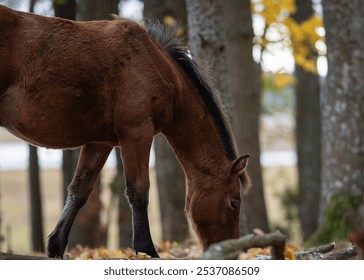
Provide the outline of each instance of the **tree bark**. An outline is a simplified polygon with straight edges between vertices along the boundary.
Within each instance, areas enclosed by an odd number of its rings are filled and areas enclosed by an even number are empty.
[[[221,0],[214,1],[210,0],[200,0],[196,1],[192,0],[186,0],[186,4],[188,19],[188,29],[189,45],[194,58],[200,60],[200,64],[206,68],[220,93],[220,96],[225,106],[231,114],[233,106],[229,87],[228,68],[227,64],[225,38],[223,26],[223,9]]]
[[[45,252],[44,238],[43,229],[43,219],[42,204],[40,184],[39,166],[38,162],[37,147],[29,145],[29,179],[30,189],[31,223],[31,227],[32,251]]]
[[[186,218],[184,209],[185,201],[185,179],[183,171],[175,156],[175,155],[163,136],[159,135],[154,139],[154,149],[156,157],[156,170],[160,210],[162,226],[162,240],[183,241],[188,237],[188,224]],[[173,17],[179,26],[185,31],[187,18],[186,13],[185,0],[144,0],[144,16],[148,19],[163,22],[166,16]]]
[[[240,153],[250,153],[248,171],[253,182],[253,186],[247,195],[243,196],[243,208],[246,214],[247,227],[250,231],[255,228],[259,228],[266,232],[269,231],[268,221],[264,197],[263,184],[260,161],[260,155],[259,126],[261,108],[260,103],[260,74],[259,67],[253,59],[252,52],[254,35],[251,15],[250,0],[231,0],[229,1],[223,1],[224,19],[224,27],[226,47],[226,57],[227,59],[229,88],[231,93],[233,104],[232,114],[238,149]],[[240,217],[244,217],[243,211]]]
[[[303,240],[307,241],[310,236],[317,230],[318,226],[319,206],[321,183],[321,118],[319,77],[317,73],[313,73],[296,64],[295,68],[296,84],[296,146],[298,161],[299,210],[299,216]],[[315,14],[312,5],[312,1],[302,0],[296,0],[296,5],[297,9],[293,17],[297,23],[301,23],[307,20]],[[317,56],[314,46],[306,45],[304,47],[309,48],[313,58]]]
[[[322,145],[323,149],[322,156],[323,163],[322,170],[321,217],[321,226],[327,230],[326,236],[340,238],[345,238],[348,231],[353,231],[359,228],[364,228],[364,124],[364,90],[364,53],[362,49],[364,42],[364,1],[355,0],[323,0],[324,23],[326,32],[327,55],[328,61],[328,70],[322,105]],[[335,221],[331,220],[335,216]]]

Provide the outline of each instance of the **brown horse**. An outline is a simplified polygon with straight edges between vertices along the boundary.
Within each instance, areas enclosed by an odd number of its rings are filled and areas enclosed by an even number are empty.
[[[68,198],[60,218],[48,241],[48,254],[52,257],[62,257],[66,248],[69,232],[76,215],[87,199],[111,150],[116,146],[122,147],[121,154],[125,168],[127,187],[126,193],[132,209],[133,221],[133,249],[157,257],[150,234],[147,212],[149,183],[148,162],[154,134],[163,133],[173,148],[185,171],[188,188],[186,202],[186,211],[204,249],[214,242],[239,236],[240,184],[248,185],[248,176],[245,170],[249,155],[237,157],[234,141],[227,116],[213,89],[180,40],[161,25],[154,25],[145,29],[138,24],[128,20],[77,22],[56,18],[50,18],[16,11],[0,6],[0,124],[15,135],[35,145],[58,149],[82,147],[77,168],[73,180],[68,189]]]

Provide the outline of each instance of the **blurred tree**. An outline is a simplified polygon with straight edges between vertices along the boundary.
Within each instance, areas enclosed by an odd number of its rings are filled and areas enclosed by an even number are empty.
[[[174,154],[171,148],[167,143],[163,136],[159,135],[155,138],[154,147],[156,158],[156,170],[160,210],[162,226],[162,240],[183,241],[188,237],[188,225],[186,219],[184,208],[185,202],[185,180],[183,171]],[[186,16],[185,0],[144,0],[144,16],[152,21],[157,20],[163,22],[167,25],[179,25],[182,37],[185,33],[187,17]]]
[[[144,16],[147,20],[164,22],[168,25],[176,25],[182,29],[181,35],[186,35],[187,21],[186,9],[186,5],[184,0],[143,0],[144,4]]]
[[[111,189],[113,197],[112,200],[116,202],[118,206],[118,213],[119,245],[121,247],[130,247],[132,243],[132,238],[133,232],[132,228],[131,209],[127,199],[124,194],[126,189],[126,184],[124,175],[123,170],[123,164],[120,155],[120,148],[116,148],[115,153],[117,165],[117,171],[115,176],[111,184]]]
[[[323,152],[321,206],[322,217],[320,234],[322,238],[333,240],[338,239],[346,239],[349,232],[358,228],[364,229],[364,105],[364,53],[362,47],[364,43],[364,2],[348,0],[323,0],[324,23],[326,32],[327,55],[328,61],[328,70],[322,103],[322,146]]]
[[[298,162],[299,207],[299,215],[303,240],[307,241],[310,236],[317,230],[318,225],[321,179],[321,130],[320,87],[319,78],[316,67],[316,62],[318,54],[314,44],[306,33],[315,34],[314,25],[309,25],[311,30],[307,28],[305,32],[301,32],[300,39],[297,38],[297,32],[291,34],[293,43],[293,52],[299,52],[299,49],[305,48],[306,56],[309,57],[313,64],[313,71],[308,70],[301,66],[295,54],[296,62],[295,70],[296,84],[296,142]],[[298,26],[304,25],[306,21],[310,21],[315,15],[311,1],[303,0],[295,0],[296,6],[296,12],[291,16]]]
[[[42,208],[41,189],[40,176],[39,165],[38,160],[37,147],[33,146],[29,144],[29,175],[30,197],[31,232],[31,236],[32,250],[39,252],[45,252],[44,236],[43,231],[43,213]],[[34,14],[34,7],[37,0],[30,0],[30,7],[29,11]]]
[[[55,16],[58,17],[64,18],[66,19],[75,20],[76,16],[76,0],[53,0],[53,4],[55,12]]]
[[[111,14],[118,14],[118,10],[119,0],[91,0],[93,1],[87,0],[77,0],[79,11],[77,18],[79,20],[86,21],[95,20],[99,20],[112,19]]]
[[[37,151],[37,147],[28,144],[29,150],[29,181],[30,191],[31,221],[31,238],[32,250],[38,252],[45,252],[44,238],[43,229],[43,217],[42,204],[41,193],[39,168]]]
[[[68,186],[71,182],[77,165],[80,149],[74,149],[70,150],[63,150],[62,153],[62,168],[63,188],[63,196],[62,205],[64,205],[66,201],[68,193]],[[55,14],[58,18],[56,11]]]
[[[232,104],[231,95],[229,91],[229,82],[226,57],[226,52],[225,37],[223,27],[223,9],[221,0],[215,1],[208,1],[200,0],[196,1],[186,0],[187,13],[188,17],[188,30],[189,44],[192,53],[196,58],[201,60],[200,64],[210,71],[210,74],[216,86],[220,93],[222,101],[231,114],[233,106]]]
[[[234,128],[236,135],[238,150],[242,153],[250,153],[249,165],[248,170],[253,182],[253,186],[246,195],[242,195],[243,201],[243,207],[244,211],[240,212],[243,219],[245,211],[246,217],[247,226],[250,231],[255,228],[259,228],[267,232],[269,231],[268,221],[264,197],[263,184],[260,161],[260,156],[259,125],[261,106],[260,99],[260,69],[253,59],[252,51],[254,34],[253,29],[250,2],[249,0],[232,0],[230,1],[223,1],[224,25],[228,71],[229,75],[230,91],[233,103],[233,108],[232,112]]]

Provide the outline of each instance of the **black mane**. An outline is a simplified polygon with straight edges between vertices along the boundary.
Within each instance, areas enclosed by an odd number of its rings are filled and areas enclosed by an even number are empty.
[[[182,38],[176,35],[176,29],[171,29],[160,23],[154,24],[148,23],[146,27],[147,32],[162,46],[165,48],[173,60],[175,60],[178,64],[192,81],[198,89],[198,91],[207,107],[214,120],[214,122],[218,129],[222,141],[223,141],[226,154],[229,159],[233,160],[237,158],[236,150],[229,122],[229,117],[215,89],[211,85],[209,81],[195,60],[193,60],[187,46]]]

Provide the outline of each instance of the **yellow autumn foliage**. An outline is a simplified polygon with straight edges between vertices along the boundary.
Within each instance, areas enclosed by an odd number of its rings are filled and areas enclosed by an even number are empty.
[[[291,75],[286,73],[275,73],[274,78],[275,84],[277,87],[277,88],[281,89],[287,86],[291,85],[295,83],[295,79],[294,76]]]
[[[273,73],[269,72],[267,73],[263,73],[262,78],[265,83],[269,83],[273,85],[275,90],[281,90],[288,86],[295,84],[296,80],[294,76],[294,75],[284,72],[277,72]]]
[[[292,50],[296,63],[305,69],[314,73],[317,73],[316,61],[318,53],[316,46],[317,41],[325,41],[318,31],[323,25],[322,18],[316,15],[314,15],[305,21],[301,23],[295,21],[292,16],[296,11],[295,0],[252,0],[252,10],[254,14],[259,15],[264,19],[265,23],[264,32],[261,39],[255,40],[262,45],[265,50],[269,45],[279,43],[289,47]],[[270,31],[280,36],[279,40],[275,39],[273,42],[268,35]]]

